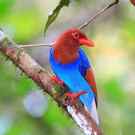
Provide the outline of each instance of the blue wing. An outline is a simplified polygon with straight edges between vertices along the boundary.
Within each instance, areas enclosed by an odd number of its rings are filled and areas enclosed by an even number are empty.
[[[80,56],[75,62],[67,64],[62,64],[56,61],[53,56],[53,49],[51,49],[50,52],[50,64],[53,71],[69,88],[70,91],[73,92],[78,92],[83,90],[87,92],[87,94],[83,95],[80,96],[80,101],[87,107],[90,112],[91,110],[92,102],[94,98],[94,95],[90,86],[85,79],[83,75],[84,73],[85,75],[85,68],[91,67],[86,57],[83,56],[85,56],[83,51],[81,50],[79,50]]]

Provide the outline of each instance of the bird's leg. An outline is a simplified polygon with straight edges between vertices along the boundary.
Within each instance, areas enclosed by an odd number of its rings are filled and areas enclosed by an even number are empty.
[[[65,95],[65,103],[64,104],[65,106],[70,105],[76,105],[78,98],[82,95],[86,94],[88,92],[84,91],[79,91],[81,92],[73,93],[69,92],[65,93],[64,97]]]
[[[52,81],[57,84],[61,86],[65,85],[63,84],[65,83],[56,76],[54,74],[51,78]]]

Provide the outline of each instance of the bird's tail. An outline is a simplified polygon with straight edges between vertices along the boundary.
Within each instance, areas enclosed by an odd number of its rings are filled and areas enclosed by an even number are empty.
[[[99,119],[96,106],[95,99],[93,99],[91,108],[91,112],[90,110],[92,118],[94,119],[98,126],[99,124]]]
[[[91,114],[91,116],[96,123],[98,126],[99,124],[99,120],[96,106],[95,99],[93,95],[94,94],[88,93],[87,94],[80,96],[80,99],[86,108]]]

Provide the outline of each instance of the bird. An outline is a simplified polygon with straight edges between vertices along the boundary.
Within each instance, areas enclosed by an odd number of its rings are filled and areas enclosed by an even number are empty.
[[[49,60],[51,68],[55,76],[51,77],[56,81],[61,83],[58,84],[60,84],[64,83],[67,86],[69,91],[65,95],[71,100],[71,104],[75,103],[76,99],[79,99],[80,101],[84,106],[90,113],[97,125],[99,125],[99,120],[97,110],[97,92],[96,83],[91,63],[84,51],[82,47],[83,46],[89,47],[93,47],[94,46],[94,42],[90,39],[82,32],[77,28],[70,28],[62,33],[56,40],[50,50],[49,56]]]

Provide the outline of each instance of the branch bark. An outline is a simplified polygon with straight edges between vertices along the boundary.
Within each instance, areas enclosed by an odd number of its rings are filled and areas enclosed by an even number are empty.
[[[50,74],[44,69],[33,59],[22,49],[21,50],[18,48],[14,47],[15,45],[12,40],[11,42],[6,35],[1,31],[0,32],[0,52],[4,54],[10,60],[18,67],[30,78],[40,87],[44,90],[44,92],[51,96],[52,97],[54,101],[56,101],[61,108],[67,112],[69,116],[73,119],[74,122],[78,125],[85,135],[100,135],[102,134],[100,129],[92,118],[89,112],[82,106],[78,108],[77,106],[69,106],[65,107],[62,102],[61,98],[55,95],[60,94],[56,92],[54,88],[54,83],[51,81]]]

